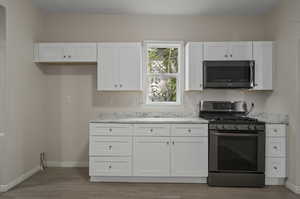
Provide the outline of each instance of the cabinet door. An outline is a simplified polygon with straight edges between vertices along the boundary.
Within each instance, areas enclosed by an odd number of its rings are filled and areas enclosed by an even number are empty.
[[[273,66],[273,42],[253,42],[253,57],[255,61],[255,85],[254,90],[273,90],[272,86]]]
[[[141,65],[142,67],[141,60],[141,44],[139,43],[129,43],[127,44],[120,44],[119,51],[119,70],[120,74],[119,85],[120,90],[140,90],[142,89],[141,82]]]
[[[229,49],[228,42],[205,42],[204,45],[204,60],[208,60],[206,61],[213,60],[228,60],[229,56]]]
[[[117,45],[113,44],[98,44],[98,59],[97,64],[98,62],[97,69],[97,89],[100,90],[118,90],[119,88],[119,84],[118,55],[118,49]]]
[[[230,47],[229,59],[232,60],[253,60],[253,55],[252,50],[253,50],[252,46],[252,42],[230,42],[229,49]]]
[[[65,61],[64,56],[64,44],[62,43],[39,43],[38,46],[38,61],[41,62],[63,62]]]
[[[203,43],[193,42],[192,43],[188,43],[186,47],[186,84],[185,86],[186,90],[194,90],[196,91],[203,90]]]
[[[135,137],[134,140],[134,176],[170,176],[170,138],[162,137]]]
[[[97,60],[97,47],[96,43],[66,43],[65,46],[64,52],[66,57],[66,60],[70,62],[96,62]]]
[[[208,137],[195,137],[191,138],[185,137],[180,138],[171,138],[171,175],[174,176],[198,177],[208,177]]]

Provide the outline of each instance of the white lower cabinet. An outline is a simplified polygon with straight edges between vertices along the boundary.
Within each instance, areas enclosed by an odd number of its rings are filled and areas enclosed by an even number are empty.
[[[134,176],[170,176],[170,163],[169,159],[170,153],[170,137],[134,137],[134,150],[133,157],[134,173],[133,171]]]
[[[90,156],[131,156],[132,148],[132,138],[130,137],[112,137],[94,136],[90,136],[90,150],[89,152]]]
[[[90,123],[90,142],[89,146],[90,168],[89,172],[92,181],[120,181],[171,182],[205,182],[208,175],[208,124],[113,124]]]
[[[89,164],[89,175],[92,176],[131,176],[132,171],[131,166],[131,158],[129,157],[90,157]]]
[[[200,177],[208,177],[208,137],[177,137],[175,138],[171,138],[171,176],[179,176]]]
[[[275,180],[284,179],[287,177],[286,170],[286,125],[278,124],[267,124],[266,127],[266,169],[265,173],[267,179],[271,179]]]
[[[205,182],[208,175],[208,124],[112,124],[90,123],[89,166],[89,172],[92,181],[158,182],[191,182]],[[286,125],[276,124],[266,124],[266,184],[282,184],[286,178]]]

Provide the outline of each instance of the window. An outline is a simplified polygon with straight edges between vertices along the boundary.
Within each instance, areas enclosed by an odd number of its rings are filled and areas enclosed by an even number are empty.
[[[182,103],[182,90],[181,92],[182,84],[181,86],[182,80],[182,48],[183,44],[179,42],[170,42],[166,43],[156,42],[146,42],[145,45],[145,63],[144,65],[146,73],[145,71],[146,93],[145,91],[146,99],[146,104],[159,105],[178,105]]]

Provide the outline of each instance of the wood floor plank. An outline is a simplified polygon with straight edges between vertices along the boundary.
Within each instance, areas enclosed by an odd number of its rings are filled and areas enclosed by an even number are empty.
[[[48,168],[46,171],[38,173],[15,188],[6,193],[0,195],[0,199],[219,199],[289,199],[300,199],[300,196],[293,193],[284,187],[282,186],[268,186],[264,188],[230,188],[210,187],[205,184],[168,184],[162,183],[158,184],[144,183],[93,183],[89,182],[88,172],[88,168]]]

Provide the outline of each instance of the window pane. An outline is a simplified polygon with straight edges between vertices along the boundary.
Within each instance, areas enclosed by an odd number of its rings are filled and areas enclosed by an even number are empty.
[[[149,73],[177,73],[178,71],[178,48],[148,48],[148,69],[147,69]]]
[[[149,101],[156,102],[176,102],[176,93],[177,79],[174,77],[167,77],[155,76],[151,76],[153,77],[149,77],[149,93],[148,91],[149,95],[148,94]]]

